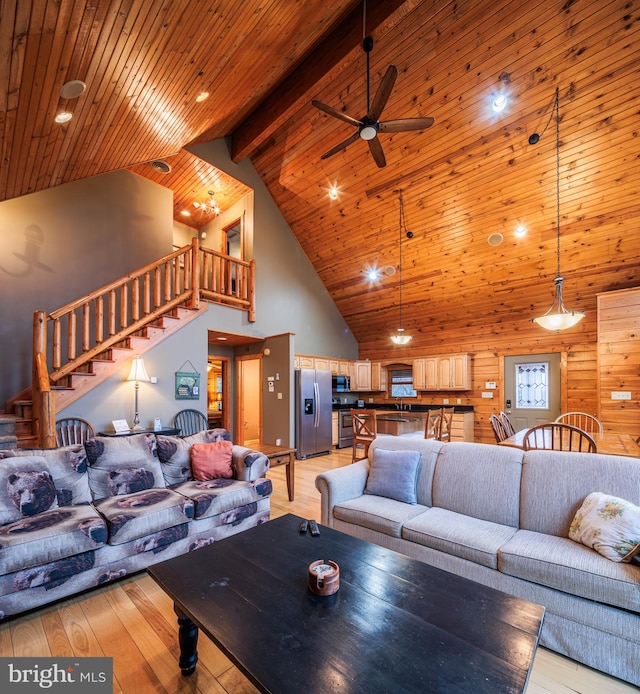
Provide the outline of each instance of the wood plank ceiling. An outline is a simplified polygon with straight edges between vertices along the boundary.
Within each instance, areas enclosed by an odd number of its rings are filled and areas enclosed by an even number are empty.
[[[556,268],[556,185],[555,122],[549,123],[556,86],[560,96],[561,269],[566,278],[565,299],[570,308],[595,311],[595,293],[640,284],[639,182],[640,32],[638,0],[368,0],[367,29],[376,42],[370,55],[372,95],[389,64],[397,66],[399,75],[380,120],[433,116],[435,125],[422,132],[378,134],[388,165],[378,169],[364,140],[323,161],[320,156],[353,133],[353,128],[312,107],[315,98],[359,119],[366,111],[365,57],[362,48],[362,3],[357,0],[38,0],[3,0],[0,6],[0,200],[125,167],[175,190],[175,214],[213,189],[220,205],[231,205],[245,190],[183,149],[186,145],[229,136],[235,161],[249,156],[361,346],[373,357],[398,322],[398,273],[385,275],[377,284],[367,284],[363,271],[370,266],[397,269],[402,238],[405,328],[428,344],[446,327],[460,332],[485,329],[514,331],[550,304]],[[60,86],[73,79],[84,80],[88,90],[74,101],[60,98]],[[413,239],[400,232],[398,191],[404,191],[405,220]],[[171,164],[172,172],[163,177],[147,164],[160,158]],[[495,114],[490,103],[500,93],[508,97],[507,109]],[[75,114],[69,123],[57,126],[52,119],[62,109]],[[487,243],[492,233],[504,236],[500,246]],[[537,145],[527,144],[530,134],[544,132]],[[329,186],[340,189],[337,200],[328,199]],[[520,239],[514,233],[519,224],[528,230]],[[203,90],[211,94],[204,102],[194,101]]]

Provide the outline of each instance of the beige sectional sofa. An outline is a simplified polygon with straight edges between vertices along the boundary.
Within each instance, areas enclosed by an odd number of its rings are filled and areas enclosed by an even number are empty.
[[[269,520],[272,483],[265,477],[270,461],[261,453],[229,443],[229,433],[223,429],[212,429],[185,438],[147,434],[119,437],[95,437],[82,444],[50,449],[20,449],[0,451],[0,620],[141,570],[154,563],[190,551]],[[231,476],[198,481],[193,478],[190,461],[193,444],[204,444],[207,452],[222,444],[227,468],[231,449]]]
[[[640,459],[573,452],[533,451],[475,443],[449,443],[400,437],[380,437],[370,446],[369,459],[318,475],[315,485],[321,494],[321,523],[546,607],[541,644],[591,667],[640,686],[640,568],[637,555],[616,562],[568,536],[580,530],[587,536],[587,522],[573,521],[586,498],[596,492],[626,500],[635,516],[635,532],[640,532],[636,507],[640,504]],[[414,499],[407,499],[401,474],[396,480],[379,476],[393,456],[389,451],[419,451]],[[639,535],[607,551],[627,551],[640,541]],[[411,454],[407,453],[401,462],[406,471]]]

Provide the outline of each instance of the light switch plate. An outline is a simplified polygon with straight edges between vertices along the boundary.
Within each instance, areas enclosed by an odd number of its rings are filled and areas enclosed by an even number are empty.
[[[631,392],[627,391],[612,391],[611,394],[611,399],[614,400],[631,400]]]
[[[493,399],[494,395],[495,394],[491,391],[486,391],[482,392],[482,398],[487,399]]]

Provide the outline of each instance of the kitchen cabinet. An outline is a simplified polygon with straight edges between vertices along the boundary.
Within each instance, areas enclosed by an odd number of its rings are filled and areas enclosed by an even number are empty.
[[[471,370],[470,358],[468,354],[452,354],[417,358],[413,360],[413,385],[415,390],[422,391],[437,390],[441,391],[456,390],[471,390]]]
[[[314,357],[314,364],[313,368],[317,370],[330,370],[330,361],[328,358],[324,358]]]
[[[311,368],[311,369],[315,368],[315,363],[314,357],[305,355],[296,355],[294,358],[294,364],[297,358],[297,363],[296,368]]]
[[[339,413],[335,410],[332,414],[332,446],[337,448],[339,441],[339,426],[338,419]]]
[[[354,373],[351,384],[351,391],[371,391],[371,361],[354,361],[353,373]]]
[[[439,357],[423,357],[414,359],[412,368],[413,374],[413,386],[415,390],[438,390],[438,369]]]
[[[371,362],[371,390],[374,391],[386,392],[387,382],[387,372],[386,368],[382,366],[381,362]]]
[[[459,390],[469,390],[471,387],[471,381],[470,360],[468,354],[456,354],[452,355],[439,357],[439,365],[438,376],[440,389]]]

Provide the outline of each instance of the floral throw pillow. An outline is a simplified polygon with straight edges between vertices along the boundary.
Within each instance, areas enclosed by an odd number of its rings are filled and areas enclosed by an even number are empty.
[[[612,561],[629,563],[640,551],[640,507],[626,500],[599,492],[595,492],[588,495],[575,515],[570,527],[569,538],[591,548]]]

